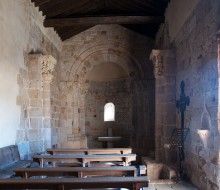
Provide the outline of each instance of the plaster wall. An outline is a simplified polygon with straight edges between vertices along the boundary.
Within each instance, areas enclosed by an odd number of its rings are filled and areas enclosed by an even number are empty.
[[[167,22],[168,24],[170,39],[172,42],[176,36],[180,31],[187,19],[190,15],[200,0],[186,0],[182,1],[178,0],[171,0],[165,13],[166,24]],[[172,22],[168,22],[171,20],[172,20]]]
[[[59,38],[55,32],[50,29],[45,29],[43,26],[43,18],[42,16],[29,0],[8,0],[6,1],[0,1],[0,23],[1,27],[0,38],[0,97],[0,114],[1,118],[0,123],[0,133],[4,135],[1,136],[0,147],[1,147],[17,143],[16,142],[16,138],[17,129],[21,128],[20,124],[21,110],[19,105],[17,105],[17,97],[19,93],[18,76],[21,68],[26,69],[24,54],[30,52],[51,53],[50,47],[41,47],[43,38],[40,39],[35,36],[37,31],[32,33],[34,27],[42,32],[42,33],[49,41],[53,43],[55,49],[61,49],[61,42]]]

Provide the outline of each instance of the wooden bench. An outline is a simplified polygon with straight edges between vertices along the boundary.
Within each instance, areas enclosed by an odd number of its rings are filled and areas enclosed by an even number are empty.
[[[62,167],[42,168],[18,168],[14,170],[16,176],[19,176],[23,178],[29,178],[35,176],[45,176],[49,177],[54,176],[58,177],[63,176],[86,177],[84,176],[135,176],[146,175],[146,166],[142,165],[138,166],[125,166],[105,167]]]
[[[10,145],[12,146],[8,146],[1,148],[0,149],[0,178],[9,178],[13,176],[14,174],[13,170],[16,168],[24,167],[28,167],[31,165],[32,161],[28,160],[21,160],[17,145]]]
[[[146,176],[140,176],[136,177],[111,177],[79,178],[52,178],[30,179],[0,179],[0,189],[5,189],[3,190],[10,189],[44,189],[63,190],[91,188],[127,188],[133,190],[137,190],[143,187],[148,187],[148,177]]]
[[[57,154],[128,154],[132,153],[132,149],[130,148],[106,148],[90,149],[65,149],[59,148],[61,149],[49,149],[45,150],[48,151],[46,152],[52,155]]]
[[[44,163],[47,162],[52,162],[55,167],[57,162],[63,162],[77,163],[81,163],[83,167],[90,166],[90,163],[93,162],[123,162],[124,167],[129,165],[131,161],[135,161],[136,159],[136,154],[117,154],[101,155],[103,154],[97,155],[91,155],[73,154],[58,154],[56,155],[37,155],[33,156],[33,161],[40,163],[40,167],[44,168]]]

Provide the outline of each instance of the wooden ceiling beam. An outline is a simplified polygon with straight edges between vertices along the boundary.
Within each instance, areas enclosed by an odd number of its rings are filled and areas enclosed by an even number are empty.
[[[40,6],[49,2],[51,0],[32,0],[30,1],[34,2],[35,6]]]
[[[59,29],[57,29],[57,33],[61,35],[60,36],[63,41],[82,32],[92,27],[93,26],[79,26],[81,27],[73,28],[66,27]]]
[[[111,9],[111,2],[108,0],[104,0],[104,2],[105,12],[108,13]]]
[[[63,34],[62,33],[61,40],[64,41],[80,33],[84,31],[85,30],[80,30],[82,31],[76,31],[70,32]]]
[[[161,4],[156,3],[158,2],[152,1],[146,1],[148,2],[141,0],[135,0],[138,5],[139,3],[139,6],[144,7],[145,7],[146,10],[151,10],[155,13],[153,14],[159,14],[157,13],[162,14],[164,12],[164,8],[166,8]]]
[[[164,21],[164,18],[160,16],[102,16],[94,17],[96,16],[92,16],[88,17],[70,18],[63,18],[45,19],[44,22],[44,26],[47,27],[69,26],[82,25],[88,25],[107,24],[141,24],[156,23],[160,23]]]
[[[89,3],[89,0],[79,1],[72,3],[75,1],[67,0],[53,0],[53,4],[52,2],[50,6],[48,6],[42,7],[42,11],[46,13],[46,17],[49,18],[55,17],[58,16],[58,18],[60,14],[64,14],[69,11],[73,13],[72,14],[76,13],[80,14],[80,12],[85,12],[85,13],[92,8],[93,9],[95,10],[100,8],[104,6],[104,2],[103,4],[102,1],[98,0],[93,0],[94,3]],[[51,11],[52,10],[54,11]]]

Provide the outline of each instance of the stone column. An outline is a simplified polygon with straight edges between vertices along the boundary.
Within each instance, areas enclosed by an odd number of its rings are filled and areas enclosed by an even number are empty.
[[[172,132],[172,130],[175,126],[176,123],[175,116],[175,67],[174,56],[171,50],[152,50],[150,58],[153,62],[154,66],[155,86],[155,157],[156,161],[166,161],[166,162],[170,159],[164,149],[164,144],[168,143]]]
[[[44,138],[44,145],[45,149],[48,148],[50,148],[52,146],[52,142],[53,140],[53,144],[57,144],[60,142],[55,142],[54,137],[58,140],[52,132],[52,110],[51,103],[52,105],[51,85],[53,77],[53,72],[55,68],[55,66],[57,62],[55,58],[50,55],[42,55],[41,57],[40,55],[39,61],[41,66],[42,84],[42,93],[43,103],[43,116],[42,120],[43,124],[43,128],[41,129],[43,140]]]
[[[89,84],[84,81],[78,83],[78,125],[80,133],[80,148],[86,148],[88,147],[87,142],[86,132],[85,125],[86,125],[85,122],[85,98],[89,88]]]
[[[28,137],[29,144],[30,150],[30,154],[32,154],[43,151],[47,148],[51,147],[51,129],[52,125],[51,120],[51,90],[50,88],[53,76],[54,66],[55,68],[56,60],[52,56],[48,55],[34,54],[30,54],[28,57],[28,64],[27,62],[29,81],[29,105],[27,109],[27,117],[29,121],[29,127],[26,132]]]
[[[80,83],[78,81],[74,82],[73,81],[70,81],[66,82],[62,82],[60,83],[61,93],[61,106],[62,104],[61,111],[60,123],[61,125],[61,147],[64,148],[87,148],[87,140],[85,126],[85,96],[88,90],[88,85],[83,83],[84,82]]]

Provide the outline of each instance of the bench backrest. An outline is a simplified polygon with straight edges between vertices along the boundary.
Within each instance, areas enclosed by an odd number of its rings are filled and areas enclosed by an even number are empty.
[[[65,190],[76,189],[101,188],[127,188],[133,190],[137,190],[143,187],[148,187],[148,183],[149,181],[147,176],[140,176],[138,177],[106,177],[84,178],[52,178],[30,179],[0,179],[0,189],[52,189]]]
[[[17,145],[11,145],[9,146],[5,146],[7,147],[0,148],[0,169],[2,169],[20,160],[20,157]]]
[[[132,149],[130,148],[100,148],[94,149],[96,148],[90,149],[68,149],[62,148],[59,148],[55,149],[46,149],[47,153],[52,154],[128,154],[132,153]]]
[[[77,154],[79,155],[73,154],[66,154],[68,155],[62,154],[57,154],[53,155],[35,155],[31,158],[33,158],[33,161],[38,162],[40,163],[40,167],[44,167],[44,162],[52,162],[55,167],[57,162],[61,162],[65,163],[66,161],[74,163],[82,163],[83,167],[85,167],[87,163],[88,165],[89,167],[90,165],[90,163],[99,161],[100,162],[115,162],[120,161],[118,162],[123,162],[123,165],[129,165],[131,161],[135,161],[136,159],[136,154],[106,154],[92,155],[94,154],[89,155]]]
[[[146,166],[142,165],[138,166],[124,166],[104,167],[60,167],[40,168],[18,168],[14,170],[16,176],[27,178],[34,176],[74,176],[78,177],[91,176],[124,176],[122,175],[131,176],[146,175]]]

